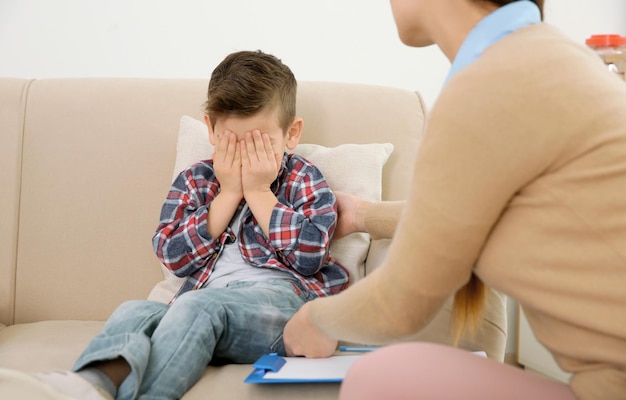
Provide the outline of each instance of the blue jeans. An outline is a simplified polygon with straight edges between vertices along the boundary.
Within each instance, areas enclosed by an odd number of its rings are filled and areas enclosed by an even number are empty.
[[[163,303],[146,300],[129,301],[118,307],[105,324],[102,332],[93,339],[75,363],[73,370],[77,371],[94,362],[122,357],[130,364],[132,372],[119,388],[117,399],[178,399],[199,380],[208,364],[213,360],[218,359],[233,363],[252,363],[264,353],[275,352],[285,356],[282,334],[284,327],[289,319],[309,298],[303,290],[288,281],[273,281],[269,282],[233,282],[225,288],[205,288],[184,293],[170,306]]]

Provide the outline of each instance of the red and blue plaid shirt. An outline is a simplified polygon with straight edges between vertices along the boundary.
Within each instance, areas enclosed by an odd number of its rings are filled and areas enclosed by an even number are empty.
[[[234,242],[236,233],[240,238],[239,247],[244,260],[253,267],[264,267],[288,272],[296,278],[304,289],[318,296],[329,296],[347,288],[349,280],[348,271],[330,256],[329,244],[336,225],[337,214],[335,197],[319,169],[300,156],[292,154],[285,154],[279,175],[272,185],[272,190],[278,199],[271,216],[269,238],[265,234],[247,206],[240,232],[234,233],[229,226],[218,238],[211,237],[207,228],[208,209],[221,188],[214,173],[212,160],[201,161],[182,171],[174,181],[161,211],[160,222],[153,238],[154,251],[162,263],[177,276],[187,278],[175,298],[184,292],[201,288],[207,281],[225,243]]]

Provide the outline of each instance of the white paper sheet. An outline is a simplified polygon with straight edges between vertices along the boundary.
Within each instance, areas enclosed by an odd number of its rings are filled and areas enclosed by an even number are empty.
[[[287,362],[278,372],[266,372],[263,379],[268,380],[293,379],[328,380],[338,380],[343,379],[353,362],[357,360],[362,355],[347,355],[345,356],[334,356],[327,358],[318,358],[320,359],[297,357],[284,357]]]

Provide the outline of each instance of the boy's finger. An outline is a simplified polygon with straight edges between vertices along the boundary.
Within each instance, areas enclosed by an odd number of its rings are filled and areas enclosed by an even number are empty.
[[[247,147],[248,145],[246,140],[242,140],[237,144],[239,144],[239,148],[241,156],[241,160],[242,166],[244,163],[247,167],[250,163],[250,162],[248,154],[248,149]]]
[[[253,139],[255,146],[256,151],[259,157],[259,161],[263,156],[264,158],[264,139],[260,131],[259,130],[255,130],[254,132],[253,130]]]
[[[241,165],[241,153],[240,144],[236,139],[234,142],[233,148],[234,146],[234,158],[233,163],[236,165]]]
[[[217,138],[216,149],[215,153],[219,155],[219,159],[220,161],[224,160],[228,145],[228,141],[230,136],[229,131],[225,131]]]
[[[246,144],[248,157],[254,157],[249,161],[255,161],[255,162],[259,160],[257,153],[257,151],[256,140],[254,136],[251,132],[247,132],[246,135]]]
[[[234,134],[229,134],[227,138],[225,156],[225,160],[229,162],[229,164],[233,164],[237,146],[236,135]]]
[[[263,132],[262,136],[262,140],[267,160],[270,160],[275,159],[272,146],[271,141],[268,134]]]

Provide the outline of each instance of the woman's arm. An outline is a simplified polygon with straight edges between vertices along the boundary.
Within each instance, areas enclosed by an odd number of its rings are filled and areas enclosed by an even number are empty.
[[[417,332],[428,323],[446,299],[469,280],[476,262],[493,228],[498,222],[513,196],[522,188],[546,170],[561,149],[560,139],[542,130],[540,120],[525,117],[545,114],[536,88],[523,85],[515,86],[519,93],[506,86],[508,72],[504,70],[501,77],[488,70],[478,69],[482,79],[469,79],[449,85],[442,93],[430,116],[425,135],[416,159],[410,192],[385,260],[379,268],[347,290],[335,296],[314,300],[308,307],[308,321],[298,314],[294,317],[295,322],[309,323],[329,338],[365,343],[380,344],[402,339]],[[377,229],[393,218],[373,218],[375,208],[370,204],[367,213],[368,229]],[[467,94],[485,92],[484,85],[506,92],[506,97],[488,94],[468,103]],[[299,340],[287,325],[284,343],[294,342],[296,347]]]

